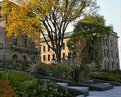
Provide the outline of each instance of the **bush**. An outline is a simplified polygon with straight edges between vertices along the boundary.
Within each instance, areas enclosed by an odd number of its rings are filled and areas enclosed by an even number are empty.
[[[14,93],[14,90],[16,89],[11,88],[9,84],[9,81],[7,80],[0,80],[0,97],[13,97]]]
[[[49,65],[42,63],[40,64],[31,64],[30,69],[29,71],[33,73],[41,75],[45,75],[45,76],[49,75]]]
[[[15,88],[16,92],[15,90],[14,96],[17,97],[73,97],[69,94],[68,90],[56,84],[56,83],[44,80],[42,80],[38,79],[31,75],[27,73],[18,71],[1,71],[0,74],[0,80],[9,80],[10,82],[10,86],[14,88]]]
[[[90,77],[91,72],[96,70],[95,67],[96,65],[93,63],[87,64],[83,64],[78,60],[77,60],[73,63],[71,63],[68,71],[68,78],[72,80],[77,82],[82,81],[88,80]]]
[[[51,65],[50,67],[51,73],[52,73],[54,77],[65,78],[67,78],[68,68],[69,70],[69,65],[67,64],[57,64],[55,65]]]
[[[58,85],[53,82],[40,80],[37,80],[32,83],[34,84],[31,84],[28,88],[26,92],[27,97],[72,97],[71,93],[70,95],[68,91],[68,90]]]
[[[92,73],[91,77],[97,79],[99,79],[109,81],[120,82],[121,84],[121,71],[103,71],[99,72],[96,72]]]

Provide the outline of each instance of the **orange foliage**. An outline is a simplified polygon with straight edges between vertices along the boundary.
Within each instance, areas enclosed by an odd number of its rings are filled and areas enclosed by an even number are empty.
[[[0,80],[0,97],[13,97],[13,96],[15,89],[12,89],[9,85],[10,81],[8,80]]]

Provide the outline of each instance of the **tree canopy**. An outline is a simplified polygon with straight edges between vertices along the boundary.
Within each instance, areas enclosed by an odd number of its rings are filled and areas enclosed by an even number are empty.
[[[32,37],[32,38],[35,42],[40,36],[40,30],[42,27],[41,22],[38,20],[45,17],[46,16],[52,1],[53,0],[46,0],[46,3],[45,0],[17,0],[15,4],[15,1],[14,3],[8,0],[3,0],[1,10],[2,15],[5,19],[6,21],[5,29],[6,28],[8,38],[9,37],[13,35],[13,32],[15,36],[19,36],[17,35],[27,33],[28,35],[28,36]]]
[[[113,30],[111,26],[106,26],[105,24],[105,20],[103,16],[97,15],[90,15],[86,16],[78,22],[75,26],[74,31],[68,43],[68,45],[71,51],[73,45],[76,48],[74,49],[80,49],[78,53],[79,54],[79,58],[80,56],[84,62],[89,63],[93,62],[91,61],[98,62],[101,57],[101,54],[99,52],[100,48],[99,48],[101,44],[100,45],[101,41],[101,38],[107,35],[108,36],[112,30]],[[78,50],[74,50],[76,51]],[[86,62],[87,61],[89,62]]]

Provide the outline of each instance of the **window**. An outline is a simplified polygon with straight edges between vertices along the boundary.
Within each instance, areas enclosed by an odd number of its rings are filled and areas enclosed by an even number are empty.
[[[65,43],[63,43],[63,49],[65,49]]]
[[[50,47],[48,45],[48,51],[50,51]]]
[[[17,56],[16,54],[12,56],[12,59],[18,59],[18,54]]]
[[[114,69],[114,62],[112,62],[112,69]]]
[[[43,55],[43,61],[47,60],[46,59],[45,55]]]
[[[110,65],[108,60],[107,65],[107,69],[110,69]]]
[[[106,42],[105,40],[106,43],[106,47],[108,44],[108,38],[106,38]]]
[[[45,46],[43,46],[43,52],[45,52]]]
[[[55,54],[52,55],[52,60],[55,60]]]
[[[63,59],[65,59],[65,53],[63,53]]]
[[[109,57],[109,50],[107,50],[107,57]]]
[[[23,56],[24,61],[27,61],[27,57],[25,56]]]
[[[71,57],[70,53],[68,53],[68,59],[72,58]]]
[[[117,63],[117,69],[119,69],[119,63]]]
[[[107,69],[107,66],[105,65],[107,65],[105,60],[104,63],[105,69]]]
[[[113,59],[113,51],[111,49],[111,56]]]
[[[118,60],[118,53],[116,51],[116,57]]]
[[[113,41],[111,39],[110,42],[111,48],[113,45]]]
[[[104,52],[103,56],[104,55],[105,58],[106,56],[106,50],[104,48],[103,54]]]
[[[48,55],[48,61],[50,61],[50,55]]]

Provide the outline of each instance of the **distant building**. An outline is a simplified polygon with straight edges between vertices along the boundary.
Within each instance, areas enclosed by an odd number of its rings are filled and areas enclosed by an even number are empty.
[[[41,62],[49,64],[52,63],[56,62],[56,56],[54,52],[53,52],[51,48],[49,48],[45,41],[44,42],[43,38],[39,41],[41,41]],[[70,50],[69,52],[67,45],[67,41],[69,40],[69,36],[73,33],[66,33],[64,39],[63,44],[64,42],[61,54],[62,58],[61,60],[64,61],[62,60],[67,60],[70,56]],[[49,42],[48,42],[49,44],[51,43]]]
[[[114,32],[110,32],[112,33],[108,36],[106,36],[101,39],[100,48],[102,59],[100,62],[101,68],[102,69],[113,70],[118,69],[120,68],[119,57],[118,42],[118,38],[120,38],[116,35],[118,34]],[[41,62],[43,62],[49,64],[54,62],[55,60],[56,62],[56,57],[54,52],[47,46],[46,42],[42,39],[41,44]],[[73,33],[71,32],[67,33],[65,35],[64,41],[64,45],[62,49],[61,55],[62,57],[62,61],[65,60],[71,59],[70,58],[70,52],[67,46],[67,40],[68,42],[70,35]],[[50,44],[49,40],[48,43]],[[78,51],[77,52],[78,54]]]
[[[106,69],[109,70],[107,69],[111,70],[120,69],[119,55],[118,40],[119,36],[118,38],[117,33],[113,32],[111,32],[111,34],[107,37],[102,38],[102,47],[101,45],[103,58],[101,65],[102,70],[103,69]]]

